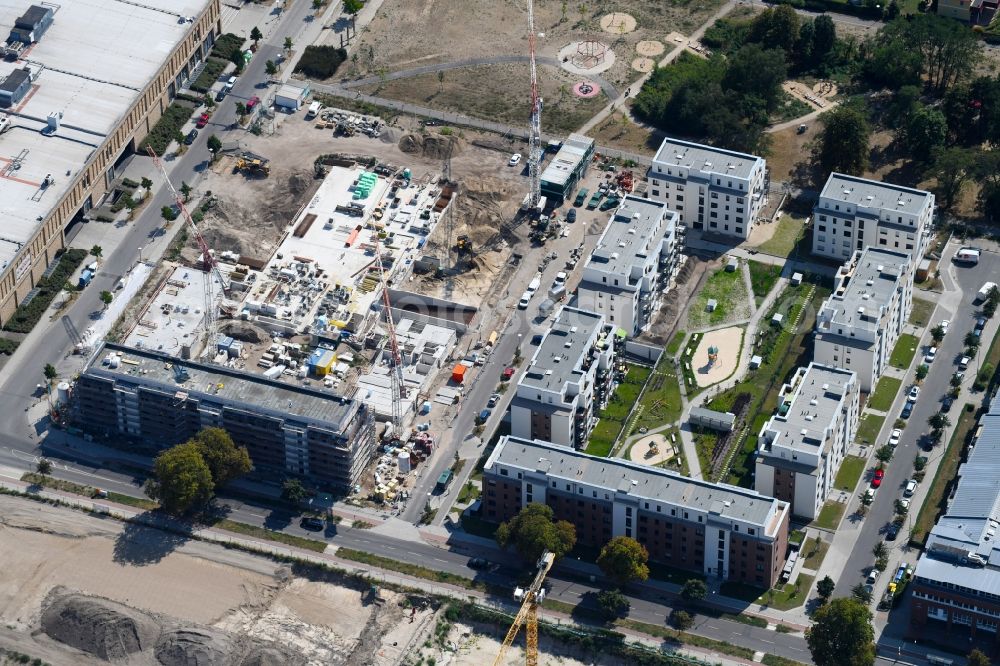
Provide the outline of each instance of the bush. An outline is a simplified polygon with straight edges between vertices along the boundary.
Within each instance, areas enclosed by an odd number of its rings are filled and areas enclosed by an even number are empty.
[[[190,86],[191,90],[202,93],[206,93],[209,89],[219,78],[230,61],[214,57],[209,57],[206,62],[206,66],[198,77]],[[191,100],[199,104],[203,101],[196,98]],[[179,100],[184,98],[180,95],[178,95]]]
[[[214,45],[210,55],[223,60],[228,63],[235,52],[242,52],[244,42],[243,38],[232,33],[228,33],[220,36]]]
[[[331,46],[307,46],[295,68],[296,73],[300,72],[311,78],[326,79],[333,75],[347,56],[345,49]]]
[[[63,287],[73,273],[87,256],[87,251],[82,249],[73,249],[65,252],[60,256],[58,265],[51,275],[44,277],[36,283],[36,287],[39,291],[31,301],[25,305],[19,306],[9,321],[4,325],[4,329],[12,332],[27,333],[31,331],[57,294]]]
[[[185,104],[175,103],[166,108],[162,116],[140,145],[139,150],[143,153],[149,146],[158,154],[162,154],[187,121],[191,118],[194,108]]]

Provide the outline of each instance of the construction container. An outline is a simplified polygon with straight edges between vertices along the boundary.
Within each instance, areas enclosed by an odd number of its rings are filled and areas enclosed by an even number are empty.
[[[452,375],[452,380],[457,383],[463,383],[468,367],[460,363],[454,367]]]
[[[65,405],[69,403],[70,395],[70,384],[62,380],[57,386],[57,402],[61,405]]]
[[[243,343],[239,341],[234,340],[228,349],[228,354],[230,358],[236,358],[241,356],[243,349]]]
[[[336,355],[333,350],[318,348],[311,355],[308,363],[309,369],[314,375],[322,377],[328,375],[336,360]]]
[[[220,353],[224,352],[229,353],[230,347],[234,343],[234,339],[230,337],[226,336],[220,336],[217,342],[217,352]]]
[[[399,453],[398,458],[398,468],[400,473],[405,474],[409,473],[411,470],[411,465],[410,456],[408,452],[404,451]]]

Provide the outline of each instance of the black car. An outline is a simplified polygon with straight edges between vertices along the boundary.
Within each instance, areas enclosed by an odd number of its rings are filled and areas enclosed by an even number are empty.
[[[184,140],[185,145],[191,145],[196,139],[199,133],[197,129],[192,129],[186,136]]]
[[[300,526],[304,529],[312,531],[322,531],[324,528],[324,523],[321,519],[313,517],[304,517],[300,522]]]
[[[949,412],[954,402],[954,400],[950,395],[945,397],[942,401],[942,412]]]
[[[567,223],[573,223],[576,221],[577,213],[576,208],[572,208],[567,211],[566,217]]]
[[[226,96],[226,92],[224,88],[216,94],[215,98],[217,102],[220,102],[224,100]]]
[[[908,419],[912,412],[913,407],[913,403],[907,401],[901,411],[901,417],[904,419]]]
[[[536,346],[540,345],[541,344],[543,339],[543,335],[541,334],[536,334],[532,337],[531,341],[531,345]]]
[[[489,568],[489,563],[486,559],[479,557],[473,557],[468,561],[467,565],[471,568],[477,570],[483,570]]]
[[[886,532],[885,539],[888,541],[895,541],[898,535],[899,529],[899,525],[896,523],[892,523],[889,527]]]

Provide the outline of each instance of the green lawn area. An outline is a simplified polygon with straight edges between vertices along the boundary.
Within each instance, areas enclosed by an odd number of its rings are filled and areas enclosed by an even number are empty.
[[[609,455],[630,414],[632,409],[636,404],[643,386],[653,371],[649,368],[633,365],[628,368],[625,381],[618,385],[607,406],[598,415],[600,419],[591,434],[586,451],[589,454],[603,457]]]
[[[673,373],[662,373],[658,371],[651,376],[649,385],[641,400],[642,412],[635,424],[636,430],[643,427],[651,429],[670,423],[676,423],[681,417],[681,396],[678,376]]]
[[[919,343],[918,338],[910,334],[901,334],[899,337],[890,357],[890,364],[894,367],[901,369],[908,369],[916,353]]]
[[[926,326],[930,323],[930,318],[935,308],[935,302],[915,297],[912,300],[912,309],[909,318],[909,323],[916,326]]]
[[[675,356],[680,349],[684,341],[686,334],[684,330],[677,330],[665,348],[666,354],[671,358]]]
[[[867,465],[867,460],[863,457],[847,455],[843,460],[837,474],[835,481],[836,488],[848,492],[853,492],[857,484]],[[826,510],[826,504],[823,509]]]
[[[692,329],[700,329],[750,317],[749,297],[741,270],[731,271],[720,269],[708,278],[694,299],[688,314],[688,326]],[[707,311],[708,301],[714,299],[718,305],[712,313]]]
[[[774,286],[781,274],[781,267],[750,260],[748,263],[751,280],[752,288],[756,303],[759,305]]]
[[[788,610],[803,605],[814,580],[814,576],[800,574],[794,583],[789,583],[776,587],[761,594],[760,589],[743,583],[725,582],[721,584],[720,592],[726,596],[768,606],[780,610]]]
[[[805,219],[793,217],[785,213],[778,221],[777,228],[771,238],[757,247],[759,251],[772,256],[781,257],[789,257],[803,233],[805,223]]]
[[[884,376],[880,378],[875,390],[869,398],[867,406],[872,409],[885,412],[890,410],[895,399],[902,384],[902,380],[888,376]],[[892,357],[896,356],[895,350]],[[898,343],[896,349],[900,349]],[[900,339],[900,344],[904,341]]]
[[[805,558],[803,562],[803,566],[817,572],[829,548],[829,544],[821,539],[810,539],[803,547],[800,552]]]
[[[839,525],[841,519],[846,505],[843,503],[832,501],[827,501],[823,506],[819,515],[815,521],[814,526],[832,530],[836,530]]]
[[[871,413],[867,413],[861,418],[856,437],[857,441],[874,445],[884,422],[885,417]]]

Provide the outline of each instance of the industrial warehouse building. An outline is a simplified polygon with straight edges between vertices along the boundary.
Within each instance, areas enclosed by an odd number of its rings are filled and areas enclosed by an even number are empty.
[[[594,156],[595,146],[594,139],[575,133],[570,135],[540,175],[540,195],[546,197],[549,207],[561,207],[575,192]]]
[[[662,468],[593,456],[548,442],[502,437],[484,467],[482,516],[493,523],[508,520],[533,501],[551,506],[556,518],[575,524],[578,543],[599,548],[613,537],[624,535],[635,539],[646,547],[651,559],[718,578],[770,589],[778,580],[785,562],[790,510],[788,504],[747,489],[688,478]]]
[[[112,187],[118,173],[179,90],[192,78],[221,32],[219,0],[163,0],[147,4],[100,0],[39,5],[11,2],[0,5],[0,26],[11,26],[6,61],[0,61],[0,106],[18,118],[0,138],[0,204],[4,211],[4,227],[0,239],[0,324],[7,322],[64,245],[66,229],[82,219]]]
[[[276,381],[265,377],[224,367],[181,360],[165,354],[106,344],[96,353],[90,365],[78,379],[75,390],[75,420],[82,429],[100,438],[126,436],[165,448],[187,440],[206,427],[224,428],[238,445],[246,446],[256,469],[305,476],[337,493],[347,493],[356,485],[375,452],[374,428],[370,410],[361,402],[319,390]]]

